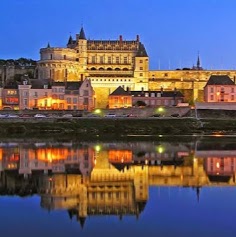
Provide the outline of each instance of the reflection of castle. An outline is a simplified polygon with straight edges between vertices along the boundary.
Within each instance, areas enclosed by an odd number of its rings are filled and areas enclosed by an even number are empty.
[[[221,143],[210,143],[203,142],[205,143],[197,143],[196,146],[196,157],[200,157],[205,158],[204,161],[204,167],[207,174],[211,182],[224,182],[228,183],[231,182],[235,182],[236,164],[236,147],[234,143],[225,143],[227,144]]]
[[[0,183],[0,193],[5,194],[27,195],[37,193],[41,195],[41,206],[49,210],[60,209],[67,209],[70,217],[76,216],[77,220],[83,225],[87,216],[100,215],[116,215],[120,217],[127,215],[139,216],[148,200],[148,186],[175,186],[194,187],[199,198],[201,186],[230,185],[235,186],[236,154],[233,143],[219,146],[217,152],[207,143],[197,143],[195,152],[191,143],[161,143],[137,142],[135,143],[113,143],[95,144],[91,143],[71,144],[8,144],[2,145],[0,149],[0,166],[1,170]]]

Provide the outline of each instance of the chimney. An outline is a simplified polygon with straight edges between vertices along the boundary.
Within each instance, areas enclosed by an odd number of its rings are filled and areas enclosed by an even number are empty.
[[[139,42],[140,40],[140,38],[138,34],[136,37],[136,41]]]
[[[161,96],[163,93],[163,87],[161,87]]]
[[[177,93],[177,90],[175,86],[174,91],[174,95],[178,94]]]

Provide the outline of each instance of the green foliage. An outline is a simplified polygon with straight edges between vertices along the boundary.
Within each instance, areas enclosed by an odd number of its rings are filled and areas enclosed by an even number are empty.
[[[0,66],[7,65],[22,66],[36,66],[36,60],[24,58],[21,58],[17,59],[0,59]]]

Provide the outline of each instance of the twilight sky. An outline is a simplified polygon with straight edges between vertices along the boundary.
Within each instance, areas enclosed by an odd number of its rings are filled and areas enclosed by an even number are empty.
[[[52,46],[57,46],[61,47],[65,46],[71,33],[73,36],[80,31],[81,25],[84,26],[86,37],[92,39],[118,39],[119,35],[123,35],[123,39],[131,40],[136,38],[139,33],[141,41],[145,44],[150,60],[150,69],[175,69],[179,67],[192,67],[196,62],[199,51],[201,61],[203,68],[210,69],[236,69],[236,0],[1,0],[0,29],[0,58],[7,59],[11,58],[16,59],[20,57],[31,58],[37,60],[39,59],[39,49],[46,46],[49,41]]]

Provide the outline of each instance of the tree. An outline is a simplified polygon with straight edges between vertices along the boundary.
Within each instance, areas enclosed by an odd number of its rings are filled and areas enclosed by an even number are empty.
[[[143,106],[141,107],[146,106],[146,103],[143,101],[137,101],[135,104],[135,106],[139,107]]]

